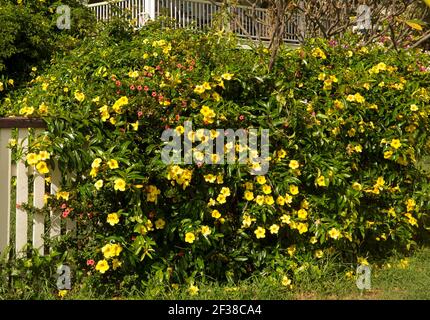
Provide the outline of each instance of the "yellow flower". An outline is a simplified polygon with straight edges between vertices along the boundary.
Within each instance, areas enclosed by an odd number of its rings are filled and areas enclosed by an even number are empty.
[[[408,212],[413,211],[416,205],[416,203],[414,199],[409,199],[406,201],[407,209]]]
[[[131,123],[132,128],[134,131],[138,131],[139,123],[139,121],[134,122],[136,123]]]
[[[282,159],[286,157],[287,153],[284,149],[280,149],[280,150],[276,152],[276,155],[278,159]]]
[[[122,106],[127,105],[129,102],[128,98],[125,96],[123,96],[117,100],[112,107],[112,108],[116,113],[121,114],[122,112]]]
[[[363,188],[362,187],[360,183],[356,182],[354,182],[352,186],[353,189],[359,191]]]
[[[294,255],[296,251],[296,247],[295,245],[291,245],[291,246],[287,248],[287,253],[291,256],[293,256]]]
[[[314,254],[317,259],[318,257],[318,259],[323,257],[324,253],[323,251],[319,249],[320,250],[316,250]]]
[[[223,79],[228,81],[232,79],[234,75],[235,74],[228,73],[226,73],[221,76],[222,78]]]
[[[265,199],[264,196],[260,195],[259,195],[255,198],[255,202],[259,205],[260,205],[260,206],[264,204]]]
[[[185,132],[185,128],[181,125],[182,126],[177,126],[175,129],[176,132],[180,135],[184,133]]]
[[[384,178],[380,176],[380,177],[377,178],[376,185],[381,186],[382,186],[386,183],[385,182]]]
[[[112,213],[110,214],[109,214],[107,218],[107,222],[112,226],[113,226],[119,223],[119,217],[117,213]]]
[[[405,215],[408,219],[408,223],[413,226],[414,226],[414,225],[418,227],[417,219],[413,217],[411,213],[406,213]]]
[[[222,194],[219,194],[216,200],[221,204],[227,203],[226,202],[226,196]]]
[[[198,84],[194,90],[195,93],[200,94],[204,93],[205,92],[205,88],[203,86],[199,85]]]
[[[40,160],[40,155],[38,154],[33,153],[29,153],[26,157],[27,163],[30,165],[36,165],[41,159]]]
[[[125,191],[126,183],[123,179],[119,178],[117,178],[116,180],[115,178],[114,185],[114,190]]]
[[[286,286],[290,286],[292,282],[291,279],[290,280],[287,276],[283,276],[281,283],[282,285],[288,287]]]
[[[294,170],[298,168],[299,168],[299,162],[295,160],[291,160],[289,164],[289,167]]]
[[[247,214],[245,214],[243,215],[242,226],[243,228],[247,228],[251,226],[252,222],[256,221],[256,219],[254,218],[250,218],[252,217]]]
[[[393,148],[398,149],[401,145],[401,143],[399,139],[392,139],[391,143],[390,144]]]
[[[211,90],[211,87],[209,83],[208,82],[204,82],[203,85],[202,85],[205,90]]]
[[[216,201],[212,198],[210,198],[208,202],[208,207],[215,206],[216,205]]]
[[[68,291],[69,290],[59,290],[58,295],[59,297],[63,298],[67,295]],[[18,4],[20,4],[19,2]]]
[[[147,192],[148,192],[147,196],[147,200],[148,202],[152,202],[156,203],[158,199],[158,195],[162,192],[156,187],[157,186],[151,185],[147,187]]]
[[[195,236],[194,233],[190,232],[187,232],[185,236],[185,242],[192,244],[195,240]]]
[[[301,209],[299,210],[298,211],[298,218],[302,220],[305,220],[306,219],[308,214],[306,210],[305,209]]]
[[[389,150],[387,151],[385,151],[384,154],[384,159],[390,159],[392,157],[393,153],[393,151]]]
[[[215,164],[219,162],[220,160],[220,156],[217,154],[211,154],[210,158],[212,163]]]
[[[110,268],[108,262],[105,260],[99,260],[97,264],[95,269],[101,273],[103,274]]]
[[[42,103],[39,107],[38,110],[40,114],[47,114],[48,112],[48,107],[43,101]]]
[[[265,196],[265,198],[264,199],[266,204],[269,205],[273,205],[275,202],[273,197],[271,196]]]
[[[361,257],[357,257],[358,264],[368,266],[369,264],[369,263],[366,258]]]
[[[101,120],[104,122],[106,122],[110,117],[109,111],[108,108],[109,108],[107,105],[103,105],[105,106],[99,108],[98,110],[99,110],[101,116]]]
[[[117,169],[119,167],[118,164],[117,160],[113,159],[112,159],[107,162],[107,163],[110,169]]]
[[[97,181],[94,185],[97,190],[100,190],[103,186],[104,183],[103,180],[101,180],[101,179]]]
[[[40,151],[39,154],[40,160],[45,160],[50,159],[50,153],[46,151]]]
[[[251,191],[247,191],[249,190],[245,191],[244,195],[244,199],[248,201],[252,201],[254,198],[253,192]]]
[[[325,178],[324,176],[319,176],[321,177],[318,177],[316,181],[318,186],[324,187],[325,185],[326,187]]]
[[[278,234],[280,226],[279,228],[279,225],[275,224],[274,224],[269,228],[271,234]]]
[[[257,176],[256,180],[258,184],[264,185],[266,182],[266,178],[263,176]]]
[[[362,146],[360,145],[356,145],[354,148],[354,149],[357,153],[361,153],[362,151]]]
[[[188,292],[189,292],[191,296],[194,296],[198,294],[199,288],[197,286],[193,285],[192,285],[188,288]]]
[[[276,200],[276,203],[280,206],[284,206],[285,204],[285,199],[284,197],[280,195]]]
[[[346,100],[350,102],[354,102],[355,100],[355,96],[353,95],[348,95],[346,99]]]
[[[271,186],[266,184],[262,186],[262,190],[264,194],[270,194],[272,191]]]
[[[130,71],[128,74],[129,77],[131,78],[135,78],[139,77],[139,72],[137,71]]]
[[[74,95],[75,99],[79,101],[80,102],[84,101],[85,99],[85,94],[79,91],[75,91]]]
[[[257,239],[265,238],[265,234],[266,230],[264,228],[260,227],[258,227],[254,232],[256,236]]]
[[[113,270],[115,270],[119,268],[122,264],[122,262],[121,262],[117,259],[113,259],[112,262],[112,266]]]
[[[280,217],[281,222],[289,225],[291,221],[290,219],[292,218],[288,215],[285,214]]]
[[[62,199],[66,201],[70,200],[69,199],[69,192],[63,191],[58,191],[56,194],[56,196],[57,200]]]
[[[413,112],[420,110],[419,109],[417,105],[413,104],[410,106],[410,110]]]
[[[216,181],[216,176],[212,174],[206,174],[208,175],[204,175],[204,178],[206,182],[213,183]]]
[[[317,243],[317,239],[314,235],[312,238],[311,236],[310,243],[313,244]]]
[[[213,218],[218,219],[222,216],[221,215],[219,211],[215,209],[216,210],[213,210],[211,215],[212,215]]]
[[[293,197],[287,193],[286,193],[284,197],[286,205],[287,204],[291,204],[293,199]]]
[[[40,161],[42,162],[39,162],[36,166],[37,171],[41,174],[45,174],[49,173],[49,170],[45,161]]]
[[[355,101],[361,104],[365,102],[365,98],[363,96],[362,97],[360,93],[357,93],[353,96],[355,97]]]
[[[399,265],[400,268],[403,269],[407,269],[409,265],[409,263],[408,259],[404,258],[406,259],[401,259]]]
[[[165,220],[164,220],[160,218],[159,219],[155,221],[155,225],[156,229],[160,229],[158,230],[164,229],[166,223]]]
[[[93,168],[92,168],[90,172],[90,176],[94,178],[95,177],[97,176],[98,170],[99,169]]]
[[[305,223],[299,223],[297,226],[297,230],[298,230],[300,234],[306,233],[308,230],[308,225]]]
[[[340,231],[333,227],[328,233],[331,238],[337,240],[340,236],[340,234],[341,236]]]
[[[335,108],[339,110],[343,109],[344,108],[344,104],[339,100],[335,100],[334,103]]]
[[[230,189],[227,187],[223,187],[220,192],[220,193],[226,197],[230,196]]]
[[[315,48],[312,52],[312,54],[314,57],[321,58],[323,60],[327,59],[326,58],[326,54],[319,48]]]
[[[99,168],[102,161],[103,160],[99,158],[95,158],[97,159],[93,160],[91,167],[95,169]]]
[[[202,235],[206,237],[207,236],[211,234],[211,229],[207,226],[203,226],[202,225],[201,230]]]
[[[299,190],[297,186],[295,185],[290,185],[289,189],[291,194],[293,195],[297,195],[299,192]]]
[[[114,245],[110,244],[106,244],[101,250],[104,256],[104,258],[108,259],[114,257],[116,254]]]

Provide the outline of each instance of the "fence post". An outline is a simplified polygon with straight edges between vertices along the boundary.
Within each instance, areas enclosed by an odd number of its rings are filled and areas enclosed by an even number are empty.
[[[28,169],[25,163],[25,159],[19,159],[17,163],[17,168],[16,201],[16,221],[15,248],[17,257],[22,257],[26,255],[22,251],[23,247],[27,244],[28,240],[28,215],[26,210],[20,206],[28,203]],[[18,146],[21,146],[24,151],[27,151],[28,147],[28,128],[18,128]]]
[[[156,10],[155,1],[157,0],[144,0],[144,6],[145,12],[151,20],[155,20],[156,16]]]
[[[0,253],[9,245],[10,233],[10,222],[11,200],[11,151],[8,147],[10,137],[11,139],[11,134],[12,130],[9,128],[2,128],[0,125]]]

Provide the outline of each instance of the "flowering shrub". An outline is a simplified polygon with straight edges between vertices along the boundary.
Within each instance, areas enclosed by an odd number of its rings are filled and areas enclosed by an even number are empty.
[[[286,274],[297,269],[305,259],[316,259],[337,252],[348,261],[363,263],[369,254],[384,254],[391,249],[411,249],[426,231],[429,187],[428,178],[417,163],[429,151],[429,56],[415,51],[393,51],[378,43],[367,47],[359,45],[352,47],[333,41],[314,40],[298,49],[283,49],[272,73],[267,72],[269,57],[267,49],[244,50],[238,48],[235,39],[219,34],[167,29],[159,31],[159,24],[153,23],[127,42],[100,36],[85,42],[65,57],[54,59],[51,69],[34,79],[27,90],[3,101],[3,107],[13,114],[44,118],[48,125],[48,131],[33,144],[27,162],[49,176],[55,159],[64,172],[62,191],[46,203],[78,222],[77,238],[68,242],[68,250],[78,249],[75,258],[78,264],[94,278],[110,285],[118,279],[143,279],[154,274],[161,280],[176,282],[199,275],[225,279],[237,279],[268,267]],[[168,165],[161,161],[163,129],[171,128],[183,139],[185,121],[192,121],[195,131],[189,133],[191,140],[204,141],[217,139],[217,128],[270,129],[270,168],[266,175],[252,175],[253,163],[213,165],[201,163]],[[239,143],[225,144],[225,149],[238,151],[246,146]],[[198,128],[209,129],[207,135]]]

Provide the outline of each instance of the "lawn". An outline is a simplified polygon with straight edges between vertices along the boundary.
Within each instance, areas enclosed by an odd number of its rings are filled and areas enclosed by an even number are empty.
[[[339,267],[329,261],[322,266],[320,275],[316,276],[315,272],[305,271],[291,289],[285,287],[269,275],[255,276],[239,283],[230,285],[215,283],[206,284],[196,283],[199,293],[191,297],[188,291],[188,287],[184,286],[176,288],[160,284],[155,281],[147,285],[145,290],[131,292],[130,295],[118,296],[113,299],[157,299],[180,300],[184,299],[221,300],[342,300],[380,300],[393,299],[397,300],[416,299],[430,299],[430,247],[421,247],[412,256],[406,259],[394,257],[387,261],[384,267],[378,267],[372,266],[371,290],[360,291],[356,286],[354,278],[349,278],[343,273],[338,272]],[[72,290],[64,299],[104,299],[105,297],[97,296],[88,289],[79,291]],[[44,294],[43,298],[50,298]]]

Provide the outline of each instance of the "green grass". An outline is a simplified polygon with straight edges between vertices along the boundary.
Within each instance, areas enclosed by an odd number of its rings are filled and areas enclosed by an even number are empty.
[[[148,284],[144,290],[132,292],[128,295],[118,296],[113,299],[169,299],[176,300],[189,299],[240,300],[244,299],[258,300],[325,299],[352,299],[356,300],[395,299],[430,299],[430,247],[423,247],[415,252],[411,257],[407,258],[409,264],[407,268],[402,268],[400,264],[401,257],[394,257],[388,261],[390,268],[384,268],[372,266],[372,289],[361,292],[356,286],[355,279],[348,279],[344,272],[338,273],[338,267],[329,261],[320,268],[321,272],[316,273],[310,270],[304,271],[299,276],[292,289],[287,288],[281,285],[279,277],[268,274],[254,277],[234,285],[230,285],[214,283],[195,283],[199,288],[199,294],[190,297],[187,286],[182,286],[176,289],[154,282]],[[66,297],[70,299],[104,299],[112,297],[97,296],[90,288],[79,292],[72,292]]]
[[[161,284],[154,280],[147,284],[145,288],[128,292],[115,297],[100,293],[96,294],[94,289],[89,285],[79,288],[75,285],[71,292],[66,295],[65,299],[165,299],[180,300],[184,299],[243,300],[254,300],[329,299],[352,299],[356,300],[395,299],[430,299],[430,247],[423,247],[415,252],[411,257],[407,258],[409,264],[407,268],[402,268],[400,264],[401,257],[394,257],[387,261],[391,266],[390,268],[372,266],[372,289],[362,292],[356,287],[355,278],[349,279],[345,276],[345,272],[339,272],[339,266],[332,261],[328,260],[323,263],[317,272],[313,269],[304,270],[297,275],[292,289],[282,286],[279,274],[266,274],[255,276],[236,284],[201,283],[197,280],[196,284],[199,288],[198,295],[190,296],[187,285],[178,286],[178,288]],[[6,283],[0,283],[0,299],[59,299],[56,291],[49,287],[50,280],[46,280],[46,287],[40,286],[33,288],[27,287],[24,293],[14,297],[5,287]]]

